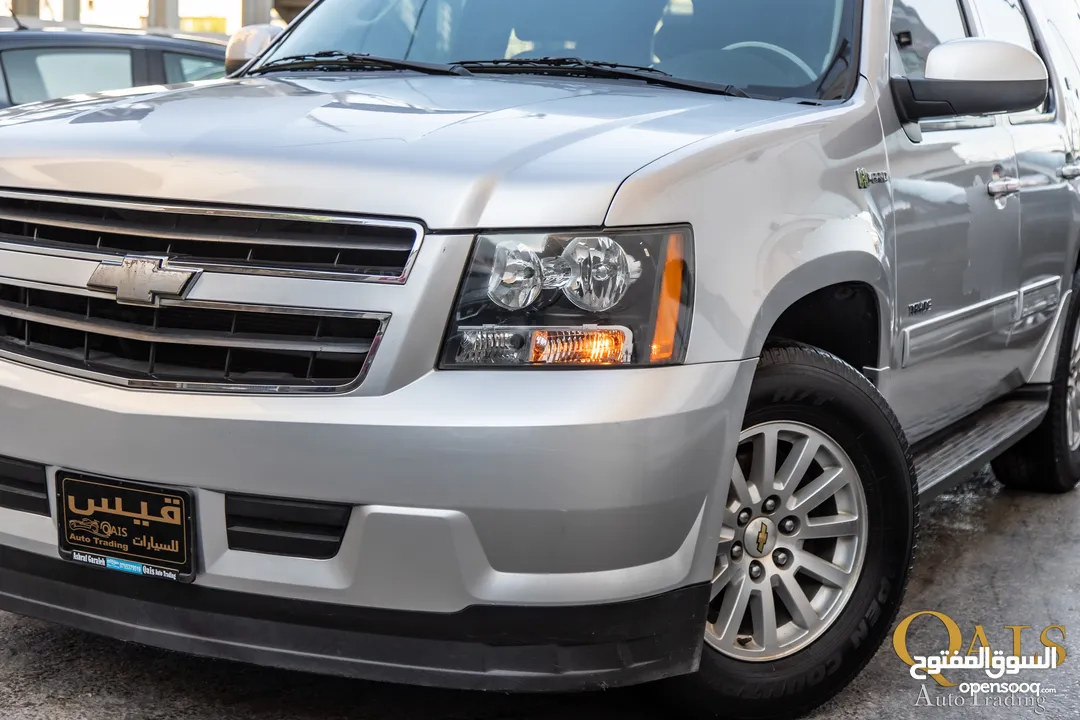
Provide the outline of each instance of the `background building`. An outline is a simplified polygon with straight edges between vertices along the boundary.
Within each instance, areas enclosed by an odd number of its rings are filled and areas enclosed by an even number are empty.
[[[80,22],[85,24],[133,28],[156,27],[175,28],[189,32],[231,34],[244,25],[265,22],[288,23],[308,4],[311,0],[14,0],[13,7],[20,16],[28,19],[37,18],[50,22]],[[0,0],[0,17],[11,15],[8,8],[9,0]]]

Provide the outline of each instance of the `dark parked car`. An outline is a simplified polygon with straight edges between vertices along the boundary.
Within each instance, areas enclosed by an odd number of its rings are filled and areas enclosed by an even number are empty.
[[[0,108],[68,96],[148,85],[170,84],[218,78],[225,74],[225,43],[211,39],[178,35],[165,35],[134,30],[54,27],[47,29],[0,29]]]

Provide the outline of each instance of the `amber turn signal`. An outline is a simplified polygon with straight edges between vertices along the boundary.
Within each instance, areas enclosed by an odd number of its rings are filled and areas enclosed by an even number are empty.
[[[617,364],[630,362],[632,348],[629,331],[621,328],[582,328],[580,329],[538,330],[532,332],[530,358],[531,363],[556,364]]]
[[[651,345],[650,362],[657,363],[671,360],[675,351],[679,317],[682,308],[683,272],[685,263],[684,238],[681,234],[674,233],[669,235],[667,240],[661,287],[658,299],[653,338]]]

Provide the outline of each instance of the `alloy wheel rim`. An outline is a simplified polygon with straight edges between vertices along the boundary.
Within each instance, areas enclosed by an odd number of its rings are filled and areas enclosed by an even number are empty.
[[[741,433],[716,559],[705,639],[714,650],[739,660],[765,662],[789,656],[807,647],[830,627],[850,599],[858,583],[866,553],[868,512],[862,482],[850,458],[830,436],[808,425],[792,422],[769,422],[751,427]]]
[[[1070,450],[1074,452],[1080,449],[1080,323],[1077,323],[1071,347],[1069,363],[1069,370],[1066,393],[1066,427]]]

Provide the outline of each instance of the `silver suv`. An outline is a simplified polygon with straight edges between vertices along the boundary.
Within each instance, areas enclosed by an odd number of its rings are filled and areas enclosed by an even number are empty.
[[[0,128],[0,608],[140,643],[205,655],[379,680],[502,691],[575,690],[652,682],[675,702],[735,719],[800,715],[838,693],[869,661],[896,617],[914,554],[919,504],[990,461],[1006,486],[1061,494],[1080,479],[1080,338],[1077,261],[1080,226],[1080,61],[1080,20],[1070,1],[1009,0],[321,0],[276,38],[256,27],[237,36],[230,79],[86,95],[6,111]]]

